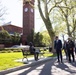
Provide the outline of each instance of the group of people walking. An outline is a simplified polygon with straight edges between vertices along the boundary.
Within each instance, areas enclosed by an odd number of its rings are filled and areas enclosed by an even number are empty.
[[[54,45],[54,49],[55,49],[57,54],[58,62],[62,62],[61,63],[63,62],[62,54],[62,50],[63,48],[66,56],[66,58],[71,64],[71,62],[75,62],[75,55],[74,57],[75,46],[74,42],[73,42],[71,37],[68,38],[68,41],[64,41],[64,44],[62,44],[62,42],[58,37],[57,35],[55,38]]]

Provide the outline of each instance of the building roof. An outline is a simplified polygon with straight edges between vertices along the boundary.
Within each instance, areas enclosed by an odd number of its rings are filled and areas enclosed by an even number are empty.
[[[10,25],[6,25],[0,26],[0,30],[1,32],[2,28],[7,31],[8,31],[9,34],[14,34],[15,32],[21,34],[23,33],[23,29],[24,28],[20,27],[14,25],[8,24]]]

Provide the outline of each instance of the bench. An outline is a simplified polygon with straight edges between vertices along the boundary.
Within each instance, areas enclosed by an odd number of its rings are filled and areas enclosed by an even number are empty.
[[[25,57],[28,62],[28,56],[33,55],[35,54],[30,54],[30,50],[25,48],[23,48],[22,51],[23,57],[22,61],[23,61]],[[36,47],[35,46],[36,52],[38,52],[41,59],[41,56],[45,57],[44,56],[44,52],[45,54],[44,50],[40,50],[40,48]]]
[[[23,62],[24,58],[26,58],[27,62],[28,60],[27,56],[30,55],[29,50],[22,49],[23,58],[22,60]]]

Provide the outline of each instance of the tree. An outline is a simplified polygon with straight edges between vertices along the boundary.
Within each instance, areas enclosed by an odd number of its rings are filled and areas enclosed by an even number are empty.
[[[61,20],[62,18],[63,22],[65,22],[66,27],[67,29],[66,28],[68,36],[73,37],[74,37],[75,34],[74,33],[76,29],[76,1],[74,0],[62,0],[62,2],[61,3],[56,5],[57,8],[59,8],[59,11],[62,17]]]
[[[2,30],[1,32],[0,30],[0,43],[2,43],[0,44],[9,43],[11,39],[11,37],[7,31],[3,29]]]
[[[56,31],[58,30],[56,30],[54,31],[55,26],[53,26],[54,24],[52,22],[53,16],[51,20],[50,16],[53,14],[51,12],[55,10],[56,10],[55,13],[58,12],[60,12],[60,14],[56,16],[60,16],[61,13],[61,18],[59,18],[63,20],[61,24],[64,25],[62,23],[66,22],[64,23],[66,23],[66,28],[68,29],[64,29],[67,31],[68,36],[74,37],[73,36],[76,34],[74,33],[76,29],[76,1],[74,0],[37,0],[38,2],[38,7],[40,15],[46,27],[46,29],[47,29],[51,39],[52,40],[54,40],[55,32]],[[52,42],[52,48],[53,46],[53,41]],[[58,20],[58,24],[59,22],[61,20]],[[55,16],[55,14],[52,15]],[[59,19],[58,17],[57,19]],[[59,29],[60,31],[60,28]]]
[[[44,23],[49,34],[52,41],[52,48],[54,53],[54,40],[55,34],[53,26],[52,21],[50,18],[50,15],[53,15],[49,13],[53,12],[52,11],[56,6],[56,5],[61,3],[63,1],[58,0],[60,1],[56,2],[55,4],[53,0],[37,0],[38,2],[38,6],[39,12]],[[42,7],[41,5],[43,4],[43,8]],[[41,2],[42,2],[42,3],[41,4]],[[44,8],[44,11],[43,9]]]
[[[34,42],[35,46],[40,46],[38,47],[43,46],[42,39],[43,41],[43,36],[44,35],[40,34],[40,32],[36,33],[35,32],[34,38]]]
[[[17,33],[15,32],[13,36],[12,34],[12,43],[15,44],[20,44],[20,37],[19,33]]]
[[[35,34],[33,30],[28,36],[27,39],[28,37],[27,43],[28,45],[31,41],[34,45],[35,46],[37,47],[38,45],[39,47],[44,45],[42,39],[43,41],[43,36],[40,32],[36,33]]]
[[[6,13],[7,10],[5,6],[2,5],[1,0],[0,3],[0,20],[4,21],[3,20],[4,18],[3,17]]]
[[[49,45],[51,46],[51,40],[49,35],[47,31],[44,31],[40,33],[43,35],[42,43],[46,46],[50,46]]]

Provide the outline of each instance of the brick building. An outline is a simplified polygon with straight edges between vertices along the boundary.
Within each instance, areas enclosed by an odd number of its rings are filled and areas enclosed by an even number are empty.
[[[0,32],[2,30],[2,26],[4,30],[8,31],[9,34],[12,35],[16,32],[17,33],[22,34],[23,32],[23,28],[13,25],[10,24],[6,25],[0,26]]]

